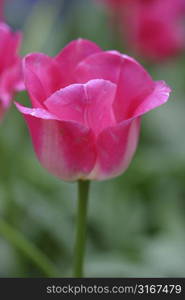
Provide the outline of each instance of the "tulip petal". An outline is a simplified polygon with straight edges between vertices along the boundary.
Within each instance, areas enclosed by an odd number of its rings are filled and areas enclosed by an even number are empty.
[[[26,56],[23,64],[25,80],[25,84],[28,90],[30,97],[32,101],[33,107],[43,107],[43,101],[47,99],[52,93],[61,88],[61,72],[59,66],[54,59],[48,56],[41,53],[34,53]]]
[[[95,79],[100,79],[108,80],[116,84],[119,78],[120,70],[124,58],[116,52],[108,51],[107,52],[103,52],[92,55],[83,60],[77,67],[75,70],[75,73],[76,81],[80,83],[84,83],[90,80]]]
[[[1,59],[3,57],[0,62],[0,72],[1,72],[6,68],[11,67],[16,61],[18,57],[17,53],[22,37],[21,33],[19,32],[15,32],[17,33],[12,32],[8,25],[7,25],[4,23],[0,23],[0,37],[1,35],[0,44],[0,55]]]
[[[56,115],[60,120],[67,121],[75,121],[79,123],[84,124],[84,114],[86,107],[87,102],[83,84],[73,84],[60,90],[56,92],[47,99],[44,103],[47,108],[51,113]]]
[[[26,108],[18,104],[17,105],[18,110],[23,114],[29,128],[35,151],[41,164],[51,173],[62,179],[71,181],[84,178],[89,174],[94,166],[96,159],[96,152],[94,142],[94,135],[91,130],[88,129],[81,125],[74,122],[59,121],[55,116],[42,109],[34,109]]]
[[[90,56],[81,62],[75,70],[77,81],[83,83],[89,80],[97,78],[102,78],[118,84],[115,100],[113,105],[116,118],[118,122],[120,122],[126,119],[132,118],[134,112],[137,108],[154,90],[155,84],[149,74],[145,71],[143,67],[133,59],[126,55],[122,55],[116,51],[106,51],[108,52],[98,53]]]
[[[24,85],[22,81],[22,76],[21,59],[18,58],[14,65],[6,69],[5,70],[2,74],[2,77],[0,81],[0,94],[1,104],[5,111],[9,106],[10,106],[13,95],[15,91],[19,91],[24,90]]]
[[[98,137],[97,142],[97,159],[96,164],[90,175],[89,174],[88,179],[103,180],[117,176],[124,172],[128,167],[135,152],[138,142],[140,127],[140,117],[135,119],[131,119],[123,122],[113,127],[108,128],[103,131]]]
[[[115,100],[113,105],[116,118],[118,122],[134,117],[134,113],[141,104],[147,97],[153,93],[155,86],[155,84],[150,76],[144,69],[141,65],[134,60],[128,57],[124,56],[125,58],[122,64],[118,84]]]
[[[170,94],[171,90],[167,84],[163,81],[159,81],[155,82],[155,87],[152,93],[142,102],[140,104],[133,113],[133,116],[136,117],[140,116],[157,107],[167,102]]]
[[[62,81],[64,86],[68,85],[75,82],[74,74],[74,70],[78,63],[87,57],[95,53],[103,51],[101,49],[101,48],[94,43],[90,41],[81,38],[71,42],[57,55],[55,59],[60,65],[60,67],[62,71],[63,77]]]
[[[85,85],[86,89],[86,94],[89,102],[88,107],[86,111],[86,119],[88,123],[89,128],[92,128],[96,136],[98,136],[102,130],[103,131],[106,128],[115,125],[116,123],[112,106],[115,96],[116,89],[116,85],[110,81],[98,79],[96,80],[92,80],[90,81]]]
[[[55,93],[45,101],[45,105],[50,112],[54,114],[62,120],[66,120],[75,121],[84,125],[89,128],[91,128],[97,136],[104,128],[112,126],[116,123],[115,118],[113,113],[112,104],[114,100],[116,88],[116,85],[108,81],[99,79],[97,80],[92,80],[85,84],[74,84],[67,87]]]

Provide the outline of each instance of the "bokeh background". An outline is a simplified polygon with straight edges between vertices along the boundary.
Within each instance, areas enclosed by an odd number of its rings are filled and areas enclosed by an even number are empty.
[[[141,137],[138,149],[132,163],[126,173],[115,179],[103,182],[92,182],[88,216],[88,230],[87,249],[85,261],[85,272],[87,277],[162,277],[166,276],[177,277],[185,277],[185,119],[185,58],[183,54],[162,64],[149,64],[142,61],[156,80],[164,80],[172,87],[173,92],[168,103],[144,116],[142,123]],[[33,151],[27,128],[20,114],[13,105],[0,126],[0,215],[9,225],[10,232],[8,236],[12,235],[11,228],[26,239],[47,256],[49,260],[55,264],[61,277],[71,276],[72,267],[76,209],[77,202],[76,197],[77,187],[75,183],[65,183],[49,174],[39,164]],[[16,0],[7,0],[5,13],[7,22],[15,29],[21,29],[24,33],[21,55],[35,51],[44,52],[50,55],[56,55],[64,45],[73,39],[80,37],[91,39],[105,49],[116,49],[122,52],[126,51],[112,27],[106,10],[95,1],[91,0],[44,0],[40,1]],[[0,277],[37,277],[48,275],[26,253],[16,241],[16,237],[6,237],[0,225]],[[28,104],[28,95],[24,92],[16,95],[16,100]]]

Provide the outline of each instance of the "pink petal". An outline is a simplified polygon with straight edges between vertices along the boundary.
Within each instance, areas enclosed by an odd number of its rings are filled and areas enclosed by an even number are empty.
[[[132,59],[127,56],[124,56],[125,58],[122,64],[120,73],[115,101],[113,105],[116,118],[118,122],[134,117],[134,113],[139,106],[153,91],[155,87],[155,84],[150,76],[139,63]]]
[[[22,40],[22,33],[20,32],[11,32],[10,35],[9,42],[7,46],[6,44],[6,52],[5,50],[6,55],[4,57],[4,64],[6,68],[13,65],[19,56],[18,55],[19,50]]]
[[[121,65],[123,60],[124,60],[122,56],[117,54],[117,52],[116,52],[106,51],[108,52],[103,52],[92,55],[83,60],[77,67],[75,70],[75,74],[76,80],[77,82],[84,83],[90,80],[95,79],[101,79],[108,80],[114,83],[117,83],[119,77]]]
[[[105,52],[92,55],[81,62],[75,70],[77,81],[83,83],[89,80],[97,78],[102,78],[118,84],[118,85],[115,103],[113,104],[116,117],[117,121],[122,121],[129,118],[133,117],[133,113],[140,103],[153,92],[155,85],[152,79],[149,74],[145,71],[143,67],[133,59],[126,55],[122,55],[118,52],[114,51],[109,51]]]
[[[35,151],[41,164],[50,172],[61,179],[71,181],[85,178],[91,171],[94,166],[96,158],[96,152],[94,142],[94,136],[92,131],[79,124],[72,122],[60,121],[54,116],[43,109],[30,109],[17,104],[19,111],[23,114],[29,128]]]
[[[11,67],[16,61],[18,57],[17,53],[22,39],[22,34],[19,32],[15,32],[17,33],[12,32],[9,26],[4,23],[0,23],[0,55],[1,59],[2,57],[4,58],[0,60],[0,72],[1,72],[6,68]]]
[[[62,83],[63,81],[63,87],[70,84],[75,82],[74,75],[74,70],[78,63],[87,57],[95,53],[103,51],[101,49],[101,48],[94,43],[90,41],[83,39],[79,39],[69,43],[56,57],[56,60],[60,65],[62,71],[63,77]]]
[[[164,81],[159,81],[155,82],[155,87],[152,93],[146,98],[145,98],[143,102],[141,102],[134,112],[133,116],[136,117],[140,116],[157,107],[167,102],[170,94],[171,90],[166,84]]]
[[[90,80],[86,85],[80,84],[74,84],[67,87],[55,93],[44,103],[50,112],[54,114],[62,120],[66,120],[75,121],[85,125],[86,127],[91,128],[97,136],[104,128],[115,125],[115,120],[112,108],[112,102],[113,104],[116,89],[116,85],[108,81],[99,79],[97,80]]]
[[[96,136],[102,131],[106,128],[112,126],[116,124],[116,122],[113,111],[112,106],[115,96],[116,89],[116,85],[108,81],[98,79],[96,80],[92,80],[90,81],[85,85],[87,98],[89,103],[87,104],[88,106],[86,110],[86,123],[87,121],[89,127],[92,128]]]
[[[61,88],[61,71],[58,64],[56,63],[54,59],[48,56],[41,53],[34,53],[26,56],[24,60],[23,69],[24,67],[25,84],[27,88],[34,107],[42,107],[44,99],[45,101],[52,93]]]
[[[84,86],[81,84],[73,84],[56,92],[47,99],[44,103],[47,108],[51,113],[56,115],[60,120],[71,121],[75,121],[79,123],[84,124],[84,117],[87,101],[84,89]]]
[[[125,171],[129,165],[136,149],[138,142],[140,127],[140,117],[135,119],[131,119],[123,122],[113,127],[105,129],[98,137],[97,142],[97,159],[96,164],[90,175],[88,177],[89,179],[100,180],[104,180],[110,178],[115,177],[119,175]]]
[[[18,58],[14,65],[6,69],[5,70],[1,75],[0,86],[0,95],[1,105],[5,111],[9,106],[10,106],[12,98],[15,92],[18,91],[24,90],[23,80],[22,75],[21,60]]]

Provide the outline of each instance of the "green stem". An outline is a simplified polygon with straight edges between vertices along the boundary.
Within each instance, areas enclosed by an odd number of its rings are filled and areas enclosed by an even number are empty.
[[[15,229],[4,220],[0,217],[0,234],[2,234],[6,240],[7,240],[11,243],[26,256],[40,269],[41,269],[45,276],[50,277],[55,277],[59,276],[59,275],[52,263],[51,263],[45,255],[45,254],[41,252],[38,248],[25,238],[20,232]]]
[[[85,251],[86,231],[86,226],[87,210],[88,198],[90,181],[78,181],[78,201],[77,222],[76,237],[75,246],[75,250],[74,271],[74,277],[83,277],[83,273],[84,257]]]

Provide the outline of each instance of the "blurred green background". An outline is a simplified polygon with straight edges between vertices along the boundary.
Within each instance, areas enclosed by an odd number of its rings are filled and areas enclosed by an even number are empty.
[[[173,92],[168,103],[144,116],[142,123],[141,139],[135,156],[127,172],[118,178],[103,182],[92,182],[88,216],[88,230],[87,249],[85,261],[85,273],[87,277],[149,277],[158,276],[185,277],[185,140],[184,136],[185,126],[185,59],[183,55],[164,64],[149,66],[149,70],[155,80],[164,80],[172,87]],[[33,151],[27,128],[20,114],[13,105],[0,127],[0,215],[10,226],[10,236],[12,228],[22,235],[45,254],[50,261],[54,263],[61,277],[71,276],[75,228],[77,184],[73,183],[65,183],[49,174],[39,164]],[[110,25],[106,11],[93,0],[64,1],[50,0],[37,1],[7,0],[6,11],[6,20],[14,28],[23,30],[24,34],[22,50],[22,55],[34,51],[42,51],[50,55],[56,55],[65,44],[73,39],[80,37],[91,39],[105,49],[117,49],[125,53],[124,46],[118,39]],[[26,254],[26,251],[21,251],[21,237],[19,242],[6,237],[0,223],[0,277],[30,277],[47,276],[46,272]],[[16,95],[16,100],[26,104],[29,103],[26,93]]]

